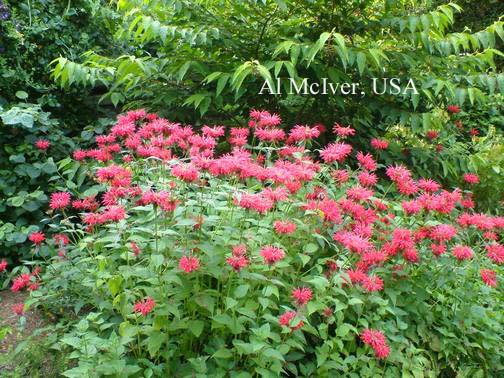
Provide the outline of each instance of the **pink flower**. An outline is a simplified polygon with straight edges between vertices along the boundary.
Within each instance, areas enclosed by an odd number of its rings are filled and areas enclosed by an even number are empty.
[[[303,287],[299,288],[294,288],[291,294],[295,301],[298,306],[302,306],[307,304],[308,302],[312,297],[312,293],[311,289]]]
[[[145,316],[151,312],[155,306],[155,301],[150,297],[146,297],[143,301],[139,301],[134,304],[134,312],[139,313],[140,313],[144,316]]]
[[[287,311],[279,317],[279,324],[286,327],[290,327],[292,331],[296,330],[300,328],[304,325],[304,321],[300,321],[297,325],[293,326],[291,326],[291,322],[297,315],[298,314],[294,311]]]
[[[282,249],[272,246],[266,246],[262,248],[261,247],[260,253],[263,258],[265,263],[269,265],[271,265],[281,260],[285,257],[285,253]]]
[[[289,234],[294,233],[296,229],[296,225],[294,223],[287,221],[282,221],[278,220],[274,222],[274,226],[275,230],[278,234]]]
[[[386,140],[382,140],[373,138],[371,141],[371,147],[375,149],[376,150],[386,150],[389,146],[389,142]]]
[[[32,232],[29,236],[29,240],[33,243],[38,246],[39,245],[45,240],[45,234],[42,232]]]
[[[435,256],[439,256],[445,253],[447,249],[445,244],[433,244],[435,243],[431,244],[431,249],[433,253]]]
[[[16,314],[20,316],[24,314],[24,303],[20,303],[16,304],[13,304],[12,307],[12,311]]]
[[[336,162],[334,161],[340,162],[344,161],[351,152],[353,148],[349,145],[344,143],[331,143],[324,149],[320,153],[320,155],[324,161],[324,162],[329,163]]]
[[[498,243],[488,245],[484,248],[487,250],[487,256],[495,263],[499,265],[504,263],[504,246]]]
[[[303,126],[297,125],[290,131],[289,136],[287,142],[289,143],[293,143],[312,139],[317,137],[321,134],[317,127],[311,128],[308,126]]]
[[[70,204],[71,198],[71,197],[70,193],[66,192],[57,192],[51,194],[50,203],[49,205],[51,209],[55,210],[60,209],[62,209],[66,207]]]
[[[469,184],[473,184],[474,185],[479,183],[480,181],[478,175],[471,173],[465,173],[463,176],[464,181]]]
[[[226,262],[237,272],[246,267],[249,263],[248,259],[244,256],[233,256],[226,259]]]
[[[355,129],[349,126],[347,127],[343,127],[337,123],[336,123],[333,128],[333,132],[342,138],[345,138],[349,136],[354,136],[355,134]]]
[[[172,174],[182,180],[188,182],[192,182],[196,181],[199,177],[199,173],[197,169],[191,164],[178,164],[172,167]]]
[[[86,152],[82,150],[77,150],[73,152],[73,156],[74,160],[80,161],[86,158],[87,156]]]
[[[369,153],[365,154],[359,151],[357,154],[357,159],[360,165],[365,169],[371,171],[373,171],[377,169],[377,164],[373,157]]]
[[[490,287],[496,287],[497,285],[497,281],[496,272],[492,270],[488,269],[481,269],[480,272],[481,277],[485,284],[489,286]]]
[[[50,146],[51,144],[48,140],[40,139],[35,142],[35,147],[40,150],[43,151],[47,150]]]
[[[180,259],[179,264],[179,268],[187,273],[189,273],[196,270],[200,267],[200,262],[198,258],[190,256],[184,256]]]
[[[382,359],[386,358],[390,353],[390,349],[388,345],[385,337],[381,331],[370,329],[365,329],[360,336],[361,340],[366,344],[372,347],[374,351],[377,358]]]
[[[455,257],[460,261],[471,259],[473,255],[473,251],[472,251],[471,247],[458,245],[453,248],[452,252]]]
[[[431,231],[431,238],[440,242],[447,241],[451,240],[457,233],[457,229],[454,227],[450,225],[446,224],[441,224],[439,225],[434,227]]]

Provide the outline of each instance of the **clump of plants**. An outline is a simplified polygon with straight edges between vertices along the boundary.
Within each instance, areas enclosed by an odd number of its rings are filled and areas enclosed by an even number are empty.
[[[429,178],[416,177],[403,165],[384,166],[379,160],[390,144],[386,139],[373,139],[367,151],[355,151],[351,144],[356,132],[351,126],[333,126],[336,141],[318,150],[317,140],[322,126],[295,125],[286,133],[277,114],[252,110],[247,128],[202,127],[200,131],[139,110],[120,116],[108,134],[96,137],[96,149],[75,151],[73,157],[96,183],[83,193],[71,188],[50,194],[47,225],[29,236],[34,245],[33,259],[12,278],[11,291],[31,290],[31,300],[15,309],[21,316],[28,305],[44,306],[69,327],[54,346],[69,353],[76,366],[63,373],[68,377],[98,376],[167,377],[269,377],[286,376],[349,377],[402,376],[435,377],[462,374],[469,376],[495,376],[503,371],[503,304],[498,280],[504,260],[502,237],[504,218],[475,212],[470,189],[480,184],[478,175],[466,171],[461,188],[446,188]],[[39,256],[41,249],[50,251],[42,262]]]

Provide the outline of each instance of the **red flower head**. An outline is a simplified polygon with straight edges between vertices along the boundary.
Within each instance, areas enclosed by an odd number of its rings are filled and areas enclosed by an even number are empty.
[[[429,130],[428,132],[427,130],[426,137],[431,140],[432,140],[436,139],[439,135],[439,132],[434,130]]]
[[[133,252],[134,256],[138,256],[141,252],[141,250],[135,242],[130,242],[130,247]]]
[[[42,232],[32,232],[29,236],[29,240],[33,243],[38,246],[39,245],[45,240],[45,234]]]
[[[471,259],[473,255],[473,251],[472,251],[471,247],[458,245],[453,248],[452,252],[455,257],[460,261]]]
[[[6,269],[8,265],[7,261],[4,259],[2,259],[0,263],[0,273],[1,273],[6,270]]]
[[[280,325],[287,327],[290,327],[292,331],[296,330],[300,328],[304,325],[304,321],[300,321],[297,325],[293,326],[291,326],[291,321],[296,317],[297,313],[294,311],[287,311],[279,317],[279,321]]]
[[[139,313],[140,313],[144,316],[145,316],[151,312],[155,306],[155,301],[150,297],[146,297],[143,301],[139,301],[134,304],[134,312]]]
[[[463,176],[464,181],[469,184],[473,184],[474,185],[479,183],[480,181],[478,175],[471,173],[465,173]]]
[[[61,209],[62,209],[66,207],[70,204],[71,198],[71,197],[70,193],[66,192],[59,192],[55,193],[52,193],[51,195],[49,207],[54,210]]]
[[[447,107],[447,111],[453,114],[456,114],[460,112],[461,110],[459,106],[455,105],[448,105]]]
[[[24,303],[20,303],[16,304],[13,304],[12,307],[12,311],[16,314],[20,316],[24,314]]]
[[[296,231],[296,226],[294,223],[287,221],[282,221],[278,220],[274,222],[274,228],[277,234],[291,234]]]
[[[35,142],[35,147],[40,150],[43,151],[47,150],[50,146],[51,144],[48,140],[40,139]]]
[[[377,358],[382,359],[387,358],[390,353],[390,349],[388,345],[385,337],[381,331],[370,329],[366,329],[361,333],[360,337],[363,342],[373,348]]]
[[[237,272],[246,267],[249,263],[248,258],[242,255],[240,256],[233,256],[226,259],[226,262]]]
[[[480,272],[481,277],[485,284],[489,286],[490,287],[496,287],[497,285],[497,281],[496,272],[492,270],[488,269],[481,269]]]
[[[190,256],[184,256],[180,259],[179,264],[179,268],[187,273],[189,273],[196,270],[200,267],[200,262],[198,258]]]
[[[307,304],[306,303],[312,298],[312,293],[311,289],[302,287],[302,288],[294,288],[291,294],[295,301],[298,306],[302,306]]]
[[[263,258],[265,263],[269,265],[271,265],[281,260],[285,257],[285,253],[282,249],[272,246],[266,246],[262,248],[261,247],[260,253]]]

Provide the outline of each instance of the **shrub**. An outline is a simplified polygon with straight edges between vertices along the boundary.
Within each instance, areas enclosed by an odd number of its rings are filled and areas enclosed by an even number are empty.
[[[74,153],[74,157],[97,183],[84,195],[71,188],[50,194],[49,226],[32,237],[35,258],[44,250],[49,251],[45,262],[36,259],[15,276],[10,290],[31,290],[32,296],[27,305],[44,306],[72,326],[57,342],[60,349],[68,348],[77,366],[65,372],[64,376],[239,376],[351,376],[496,376],[504,370],[501,330],[503,325],[502,291],[496,289],[504,260],[502,237],[504,219],[474,212],[469,188],[446,190],[431,179],[417,179],[402,165],[385,166],[379,162],[389,143],[375,139],[368,151],[356,152],[348,142],[357,136],[351,127],[334,126],[336,142],[317,150],[318,127],[297,126],[285,134],[278,115],[252,110],[248,128],[203,127],[201,132],[138,110],[119,117],[109,134],[97,138],[98,148]],[[478,177],[467,171],[466,183],[478,186]],[[215,154],[217,145],[230,152]]]

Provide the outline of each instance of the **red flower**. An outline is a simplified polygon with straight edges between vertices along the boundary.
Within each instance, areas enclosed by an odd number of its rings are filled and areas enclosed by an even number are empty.
[[[469,184],[473,184],[474,185],[479,183],[480,181],[478,175],[471,173],[465,173],[463,176],[464,181]]]
[[[244,256],[233,256],[226,259],[226,262],[237,272],[246,267],[249,263],[248,259]]]
[[[151,312],[155,306],[155,301],[150,297],[146,297],[143,301],[139,301],[134,304],[134,312],[140,313],[144,316],[145,316]]]
[[[498,243],[493,243],[495,244],[488,245],[485,247],[487,251],[487,256],[495,263],[499,265],[504,263],[504,246]]]
[[[274,222],[274,226],[275,230],[278,234],[290,234],[296,231],[296,226],[294,223],[287,221],[282,221],[278,220]]]
[[[24,314],[24,303],[20,303],[16,304],[13,304],[12,307],[12,311],[16,314],[20,316]]]
[[[280,325],[287,327],[290,327],[292,331],[296,330],[300,328],[304,325],[304,322],[301,320],[297,325],[293,326],[291,326],[291,322],[297,315],[298,314],[294,311],[287,311],[279,317],[279,321]]]
[[[385,337],[381,331],[370,329],[366,329],[361,333],[360,337],[363,342],[373,348],[377,358],[382,359],[386,358],[390,353],[390,349],[388,345]]]
[[[452,252],[455,257],[460,261],[471,259],[473,255],[473,251],[472,251],[471,247],[458,245],[453,248]]]
[[[40,139],[35,142],[35,147],[40,150],[43,151],[47,150],[50,146],[51,144],[48,140]]]
[[[302,306],[306,304],[312,297],[312,293],[311,289],[302,287],[302,288],[294,288],[291,294],[295,301],[298,306]]]
[[[459,106],[455,105],[448,105],[447,107],[447,111],[453,114],[459,113],[461,110]]]
[[[45,240],[45,234],[42,232],[32,232],[29,236],[29,240],[38,246],[39,245]]]
[[[269,265],[271,265],[281,260],[285,257],[285,253],[282,249],[272,246],[266,246],[262,248],[261,247],[260,253],[263,258],[265,263]]]
[[[133,252],[134,256],[138,256],[141,252],[141,250],[136,243],[132,241],[131,243],[130,241],[130,247]]]
[[[428,131],[427,131],[426,135],[428,139],[432,140],[436,139],[439,135],[439,132],[434,130],[430,130]]]
[[[11,291],[13,292],[17,292],[23,289],[29,285],[30,284],[32,275],[25,273],[20,275],[13,280],[13,284],[11,287]]]
[[[376,276],[367,276],[363,279],[362,284],[362,286],[369,292],[379,291],[383,290],[383,281],[380,277]]]
[[[184,256],[180,259],[179,264],[179,268],[187,273],[189,273],[196,270],[200,267],[200,262],[198,258],[190,256]]]
[[[66,207],[70,204],[71,198],[71,197],[70,193],[66,192],[59,192],[55,193],[52,193],[51,195],[49,207],[54,210],[58,209],[62,209]]]
[[[53,237],[54,242],[56,245],[61,247],[66,245],[69,243],[69,239],[67,235],[65,234],[55,234]]]
[[[492,270],[488,269],[481,269],[480,272],[481,277],[485,284],[489,286],[490,287],[496,287],[497,285],[497,281],[496,272]]]
[[[5,260],[7,259],[2,259],[0,263],[0,273],[6,270],[6,269],[8,265],[7,261]]]

